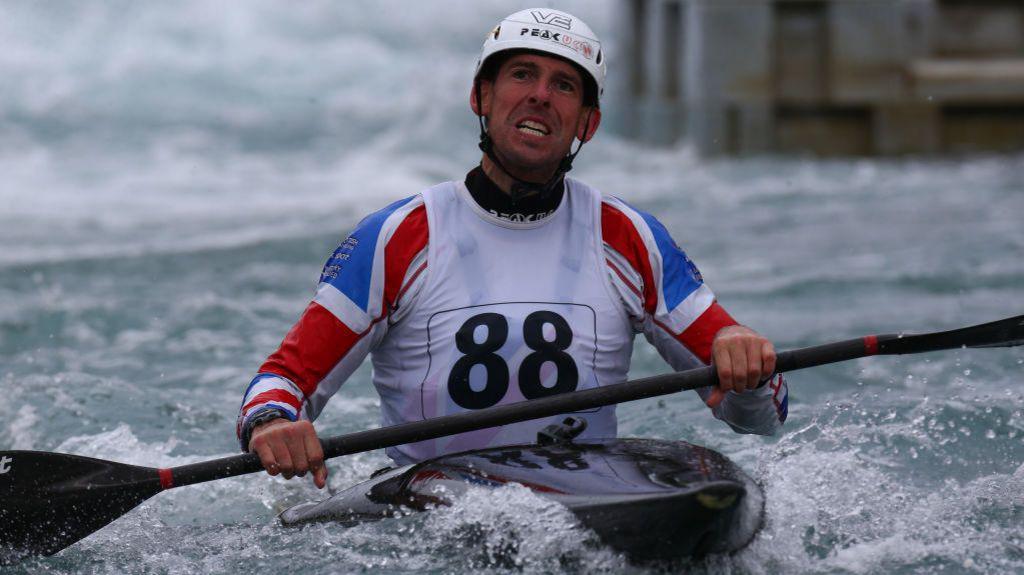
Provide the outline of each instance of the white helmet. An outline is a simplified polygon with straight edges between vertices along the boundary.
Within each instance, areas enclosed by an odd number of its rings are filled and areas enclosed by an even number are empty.
[[[606,70],[603,53],[600,42],[588,25],[570,14],[552,9],[536,8],[519,11],[505,18],[486,37],[474,73],[476,79],[487,60],[496,53],[512,50],[528,50],[547,53],[566,59],[582,68],[594,82],[598,102],[603,92]]]

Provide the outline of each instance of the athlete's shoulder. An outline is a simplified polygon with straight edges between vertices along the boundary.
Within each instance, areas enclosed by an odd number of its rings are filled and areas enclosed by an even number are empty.
[[[429,235],[423,192],[417,194],[395,201],[363,218],[334,251],[324,266],[320,279],[320,284],[330,284],[347,296],[359,307],[365,310],[373,309],[371,294],[385,288],[385,284],[398,282],[416,257],[426,251]]]
[[[703,278],[696,266],[679,246],[663,224],[651,214],[635,207],[614,196],[603,196],[601,205],[602,237],[610,260],[626,263],[642,278],[645,298],[645,306],[649,311],[662,304],[670,311],[703,285]]]
[[[615,196],[602,195],[602,231],[607,241],[610,236],[623,236],[627,239],[634,242],[640,242],[664,255],[670,252],[683,252],[663,223],[652,214],[636,207]]]
[[[648,251],[657,250],[659,246],[659,239],[674,244],[665,227],[652,215],[636,208],[617,197],[609,195],[601,195],[601,224],[602,238],[605,245],[624,255],[646,256]],[[633,262],[639,266],[641,262]]]
[[[416,209],[424,205],[424,191],[419,193],[394,201],[362,218],[356,226],[351,235],[358,234],[362,236],[375,235],[387,227],[394,227],[398,225]]]
[[[602,194],[602,223],[610,227],[610,231],[617,231],[622,227],[639,235],[638,239],[645,241],[657,241],[659,234],[670,238],[666,228],[654,215],[638,208],[615,196]]]

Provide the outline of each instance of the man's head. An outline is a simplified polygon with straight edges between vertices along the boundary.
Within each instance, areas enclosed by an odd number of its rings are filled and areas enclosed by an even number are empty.
[[[584,142],[591,138],[600,121],[600,110],[584,104],[585,83],[583,77],[571,63],[563,59],[532,52],[521,52],[503,59],[492,80],[481,79],[471,98],[471,104],[475,112],[487,118],[487,130],[502,164],[510,174],[525,181],[542,182],[550,178],[570,151],[574,138]]]
[[[583,143],[592,137],[600,122],[599,98],[603,90],[605,71],[604,59],[600,44],[586,24],[566,13],[548,9],[532,9],[518,12],[504,19],[487,37],[478,61],[471,98],[471,107],[478,116],[487,120],[486,128],[481,120],[482,147],[489,158],[514,178],[528,182],[550,182],[569,169],[574,154],[569,154],[574,138]]]

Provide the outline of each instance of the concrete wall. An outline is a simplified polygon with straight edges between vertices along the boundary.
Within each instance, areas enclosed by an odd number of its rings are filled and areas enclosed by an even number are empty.
[[[649,143],[669,144],[688,137],[705,155],[777,152],[812,152],[824,155],[862,155],[1024,149],[1024,0],[624,0],[620,6],[626,70],[612,70],[627,111],[620,130],[626,135]]]

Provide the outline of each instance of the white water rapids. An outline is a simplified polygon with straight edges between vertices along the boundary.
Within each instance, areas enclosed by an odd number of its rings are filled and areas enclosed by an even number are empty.
[[[235,412],[249,378],[306,305],[323,261],[362,215],[438,181],[462,177],[478,160],[475,119],[468,110],[469,77],[483,36],[501,16],[521,6],[497,2],[182,2],[163,5],[122,1],[7,2],[0,10],[0,415],[0,448],[70,452],[161,468],[233,454]],[[659,215],[733,315],[789,348],[874,333],[947,329],[1024,313],[1024,155],[815,161],[807,158],[698,159],[687,148],[653,149],[623,141],[607,130],[584,148],[573,175]],[[670,569],[710,573],[983,573],[1024,571],[1024,355],[1020,348],[867,359],[792,374],[787,433],[775,438],[739,436],[712,419],[693,393],[624,405],[619,410],[621,435],[685,439],[723,452],[763,482],[769,521],[756,542],[738,554]],[[276,526],[274,514],[291,504],[323,496],[308,484],[254,474],[160,494],[103,530],[54,557],[28,561],[7,573],[301,573],[641,572],[576,528],[567,513],[516,487],[473,497],[434,514],[347,529],[325,526],[293,531]],[[378,406],[365,365],[330,404],[316,425],[328,436],[377,426]],[[559,2],[608,36],[610,75],[621,75],[612,2]],[[347,487],[388,462],[380,452],[332,461],[330,487]],[[631,374],[638,377],[668,369],[649,346],[639,341]],[[609,127],[620,112],[613,92],[605,108]]]

